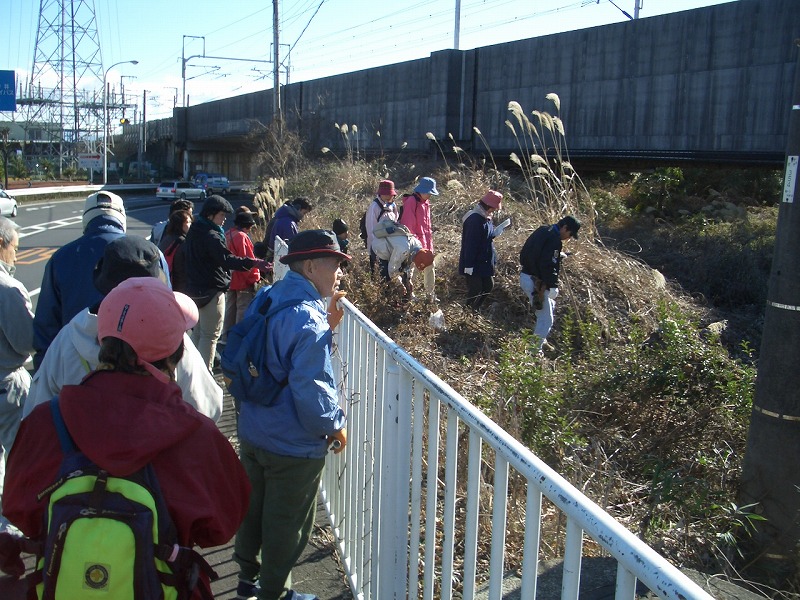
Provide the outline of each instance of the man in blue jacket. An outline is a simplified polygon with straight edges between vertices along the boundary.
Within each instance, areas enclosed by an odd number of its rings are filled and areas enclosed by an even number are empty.
[[[577,239],[581,223],[573,216],[565,216],[557,224],[541,226],[527,239],[520,253],[521,270],[520,283],[522,289],[535,309],[536,323],[534,331],[536,348],[540,353],[553,324],[555,299],[558,295],[558,279],[561,263],[563,242],[571,237]]]
[[[34,339],[34,367],[38,369],[50,344],[64,325],[82,310],[99,302],[103,297],[93,284],[93,269],[103,255],[106,245],[124,235],[126,231],[126,215],[122,197],[107,191],[97,191],[86,198],[83,215],[83,236],[63,246],[53,254],[46,265],[33,323]]]
[[[344,314],[335,304],[345,293],[337,291],[342,276],[341,263],[352,258],[341,252],[334,233],[326,230],[306,230],[294,237],[281,261],[290,267],[288,274],[270,289],[271,306],[289,304],[270,317],[267,338],[267,364],[275,380],[288,382],[270,406],[242,401],[239,418],[240,457],[253,487],[248,513],[236,537],[234,559],[240,566],[237,598],[267,600],[314,600],[315,596],[291,590],[291,570],[308,541],[315,517],[316,496],[328,447],[339,453],[346,444],[345,414],[339,405],[331,359],[332,332]]]

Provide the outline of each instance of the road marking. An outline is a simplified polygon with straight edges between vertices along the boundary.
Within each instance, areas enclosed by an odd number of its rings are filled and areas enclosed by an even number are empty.
[[[57,205],[53,204],[48,205],[35,206],[27,207],[22,206],[26,211],[31,212],[39,210],[55,208]]]
[[[53,229],[65,227],[76,224],[82,221],[82,215],[58,220],[42,224],[23,227],[19,229],[19,238],[23,238],[32,235]]]
[[[34,247],[22,250],[17,254],[17,259],[16,264],[21,265],[31,265],[48,260],[57,250],[57,248]]]

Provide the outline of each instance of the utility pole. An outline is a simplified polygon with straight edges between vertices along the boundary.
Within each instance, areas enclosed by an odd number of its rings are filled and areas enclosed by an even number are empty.
[[[145,148],[144,148],[146,132],[146,95],[149,90],[143,90],[143,105],[141,125],[139,132],[139,140],[137,158],[137,175],[140,182],[142,179],[142,164]]]
[[[0,138],[2,138],[2,146],[4,169],[4,189],[8,189],[8,139],[10,131],[10,127],[4,126],[0,128]]]
[[[778,216],[774,255],[769,282],[755,396],[744,461],[740,493],[740,505],[756,504],[752,510],[767,520],[753,522],[752,537],[741,540],[755,575],[763,573],[777,579],[769,584],[778,585],[796,570],[797,545],[800,538],[800,394],[800,371],[797,367],[797,349],[800,344],[800,239],[796,234],[800,226],[800,187],[798,183],[798,163],[800,158],[800,43],[795,39],[796,65],[787,144],[783,194]]]
[[[455,5],[455,14],[454,37],[454,49],[459,51],[460,41],[460,20],[461,4],[461,0],[456,0]]]
[[[274,51],[273,64],[274,68],[273,75],[273,90],[274,94],[273,101],[273,119],[282,122],[280,94],[280,79],[279,42],[279,0],[273,0],[273,35]]]

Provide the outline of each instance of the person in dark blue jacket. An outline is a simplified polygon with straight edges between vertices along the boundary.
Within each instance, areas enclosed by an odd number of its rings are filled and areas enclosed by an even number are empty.
[[[274,246],[276,236],[280,237],[287,244],[298,234],[300,221],[313,209],[313,205],[308,198],[302,197],[298,197],[291,201],[287,202],[278,209],[268,225],[264,241],[267,245],[267,259],[271,260],[275,249]]]
[[[49,346],[58,333],[73,317],[84,309],[99,302],[103,297],[93,284],[93,270],[109,243],[126,234],[126,215],[122,197],[107,191],[98,191],[88,196],[85,202],[83,217],[83,236],[63,246],[52,255],[46,265],[33,323],[34,335],[34,368],[38,369]]]
[[[492,215],[501,209],[502,194],[490,189],[473,209],[464,215],[463,220],[461,247],[458,267],[459,273],[465,276],[467,288],[466,306],[478,310],[493,288],[496,257],[494,239],[502,233],[506,225],[493,226]]]
[[[555,300],[558,295],[558,279],[561,263],[563,242],[571,238],[577,239],[581,223],[573,216],[566,216],[554,225],[544,225],[538,228],[526,241],[520,253],[521,270],[520,283],[522,289],[535,309],[536,325],[534,330],[536,349],[540,352],[545,345],[547,336],[552,328]]]

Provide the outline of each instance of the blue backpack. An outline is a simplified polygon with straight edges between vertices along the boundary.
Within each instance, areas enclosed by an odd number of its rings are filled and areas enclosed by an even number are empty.
[[[295,299],[272,306],[272,299],[269,293],[269,289],[261,290],[252,303],[260,302],[256,309],[229,330],[225,347],[220,358],[220,364],[226,386],[237,404],[237,413],[240,402],[249,402],[266,406],[271,405],[288,382],[286,378],[278,382],[267,367],[267,339],[269,319],[282,309],[301,303]]]

